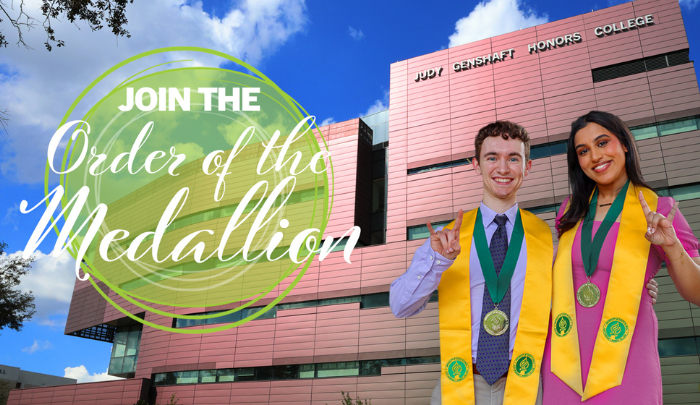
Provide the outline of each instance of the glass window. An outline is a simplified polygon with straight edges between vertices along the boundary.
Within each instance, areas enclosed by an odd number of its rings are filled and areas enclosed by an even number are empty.
[[[637,140],[650,139],[648,138],[658,137],[657,125],[650,125],[648,126],[644,126],[640,127],[630,128],[630,130],[635,139]]]
[[[173,372],[170,373],[161,373],[155,374],[155,376],[154,381],[155,385],[172,385],[176,383],[176,379]]]
[[[181,371],[174,373],[176,381],[176,384],[184,384],[197,383],[199,375],[198,371]]]
[[[658,342],[659,356],[664,357],[694,355],[698,355],[698,350],[695,337],[688,337],[686,338],[660,339]]]
[[[235,205],[230,205],[225,207],[221,209],[221,217],[229,217],[235,212],[235,208],[236,210],[238,204],[233,204]]]
[[[115,357],[110,360],[108,375],[109,374],[120,374],[122,370],[122,367],[124,358],[122,357]]]
[[[136,325],[130,328],[132,329],[128,333],[128,335],[125,353],[126,356],[133,356],[138,354],[138,350],[140,339],[141,331]]]
[[[690,131],[698,129],[697,121],[693,118],[689,119],[682,120],[660,124],[658,126],[660,136],[670,135],[673,134]]]
[[[558,155],[567,153],[567,141],[561,141],[550,144],[550,156]]]
[[[255,379],[258,380],[271,380],[273,376],[273,367],[257,367],[256,370]]]
[[[127,356],[123,357],[123,363],[121,373],[131,373],[135,371],[136,361],[136,356]]]
[[[412,240],[428,238],[430,234],[428,229],[426,225],[418,225],[420,226],[408,227],[408,240]],[[430,223],[435,230],[439,226],[443,226],[448,224],[453,221],[444,221]]]
[[[165,373],[159,373],[154,375],[154,385],[164,385],[165,383]]]
[[[217,381],[217,370],[200,370],[199,373],[199,382],[202,383],[212,383]]]
[[[539,206],[537,207],[527,208],[525,209],[535,214],[539,213],[552,212],[556,212],[558,208],[556,204],[551,204],[549,205]]]
[[[179,318],[177,319],[176,320],[176,328],[182,328],[196,326],[201,325],[204,320],[198,319],[183,319]]]
[[[241,318],[241,312],[240,310],[230,314],[224,315],[214,318],[209,319],[207,320],[207,324],[208,324],[231,323],[239,321]]]
[[[435,363],[439,363],[440,361],[440,357],[438,356],[435,356],[431,357],[417,357],[407,358],[407,364],[418,364]]]
[[[318,305],[318,301],[314,300],[310,301],[291,303],[279,304],[277,305],[278,309],[289,309],[302,308],[316,306]]]
[[[318,364],[317,371],[317,375],[319,378],[324,377],[352,376],[359,376],[359,362],[339,362],[337,363],[322,363]]]
[[[234,379],[235,374],[234,369],[220,369],[222,370],[217,370],[218,382],[230,382],[234,381],[235,377]]]
[[[361,361],[360,364],[361,365],[360,370],[360,375],[365,376],[372,376],[381,375],[381,362],[374,360],[369,360],[367,361]]]
[[[694,185],[674,187],[670,189],[670,193],[672,197],[678,201],[682,201],[692,199],[700,198],[700,184],[692,184]]]
[[[373,181],[372,204],[372,213],[382,212],[385,211],[385,202],[384,193],[386,185],[385,177],[383,177]]]
[[[367,308],[384,307],[389,306],[389,293],[366,294],[362,296],[362,308]]]
[[[531,147],[530,152],[530,159],[532,160],[550,156],[550,146],[547,144],[542,144],[544,145],[539,145]]]
[[[315,376],[315,364],[307,364],[305,365],[300,365],[299,368],[299,378],[314,378]]]
[[[252,308],[246,308],[240,311],[242,319],[246,318],[264,309],[261,307],[254,307]],[[268,319],[276,317],[276,307],[272,307],[264,313],[254,319]]]
[[[238,381],[250,381],[255,380],[255,368],[240,368],[235,370],[235,380]]]
[[[116,332],[114,341],[113,352],[113,357],[123,357],[125,354],[128,335],[128,329],[121,329]]]
[[[655,190],[659,195],[660,196],[666,196],[666,197],[670,196],[670,190],[666,187],[662,188],[660,188]]]
[[[318,304],[319,306],[324,305],[331,305],[342,304],[347,303],[358,302],[362,301],[360,296],[350,296],[348,297],[343,297],[327,299],[319,300]]]
[[[438,290],[435,290],[432,294],[429,300],[429,302],[438,302]]]
[[[295,365],[284,365],[280,366],[274,366],[274,378],[279,380],[286,379],[295,379],[299,378],[299,366]]]

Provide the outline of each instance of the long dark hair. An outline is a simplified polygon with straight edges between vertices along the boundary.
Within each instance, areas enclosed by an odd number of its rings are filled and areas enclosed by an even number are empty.
[[[585,127],[590,123],[596,123],[614,134],[621,143],[628,150],[625,154],[625,167],[628,178],[633,185],[652,189],[644,180],[642,176],[639,155],[634,139],[628,127],[620,118],[613,114],[600,111],[592,111],[573,121],[567,147],[568,176],[572,191],[568,209],[557,225],[559,235],[572,228],[588,213],[589,203],[589,198],[597,183],[585,174],[578,161],[574,139],[577,132]]]

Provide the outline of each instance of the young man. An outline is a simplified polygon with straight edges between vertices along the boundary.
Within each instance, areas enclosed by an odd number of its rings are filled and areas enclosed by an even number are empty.
[[[456,220],[435,232],[429,222],[430,238],[416,252],[408,271],[391,284],[390,301],[392,312],[398,317],[413,316],[425,308],[433,291],[439,287],[441,377],[430,404],[541,404],[540,367],[549,324],[553,246],[550,227],[534,215],[517,207],[517,192],[531,167],[529,135],[522,126],[506,121],[497,121],[480,129],[475,140],[476,157],[473,161],[474,170],[482,176],[484,194],[480,207],[463,214],[461,209]]]

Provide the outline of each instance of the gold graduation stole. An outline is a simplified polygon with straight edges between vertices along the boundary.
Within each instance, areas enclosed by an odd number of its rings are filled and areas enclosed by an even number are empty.
[[[629,186],[625,197],[616,244],[606,300],[595,343],[592,360],[585,389],[583,387],[579,343],[576,316],[576,304],[572,268],[572,248],[575,235],[582,222],[567,231],[560,237],[558,251],[554,266],[554,282],[552,312],[553,317],[551,346],[552,372],[582,397],[582,401],[621,384],[625,369],[630,346],[635,329],[650,248],[650,242],[645,239],[647,224],[638,196],[640,189],[652,212],[656,210],[658,197],[651,189]]]
[[[526,273],[523,298],[513,354],[505,391],[504,404],[534,404],[538,393],[541,362],[548,329],[551,298],[546,292],[551,290],[552,281],[551,264],[553,249],[551,230],[546,223],[528,211],[520,210],[521,218],[524,230],[527,253]],[[474,404],[474,389],[471,348],[472,342],[471,331],[470,278],[470,252],[477,211],[478,207],[464,214],[460,235],[461,253],[449,269],[443,273],[439,288],[440,349],[441,353],[441,383],[442,403],[446,405]],[[444,228],[453,229],[454,220]]]

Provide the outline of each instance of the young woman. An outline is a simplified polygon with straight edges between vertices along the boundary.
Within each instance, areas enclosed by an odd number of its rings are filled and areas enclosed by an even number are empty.
[[[562,205],[557,216],[556,225],[560,238],[554,266],[552,316],[543,362],[544,404],[662,404],[662,383],[658,350],[658,327],[651,296],[645,293],[645,286],[665,261],[670,275],[682,298],[700,305],[700,263],[697,240],[672,197],[659,197],[642,179],[638,150],[629,129],[619,118],[609,113],[592,111],[574,121],[568,143],[567,158],[572,194]]]

